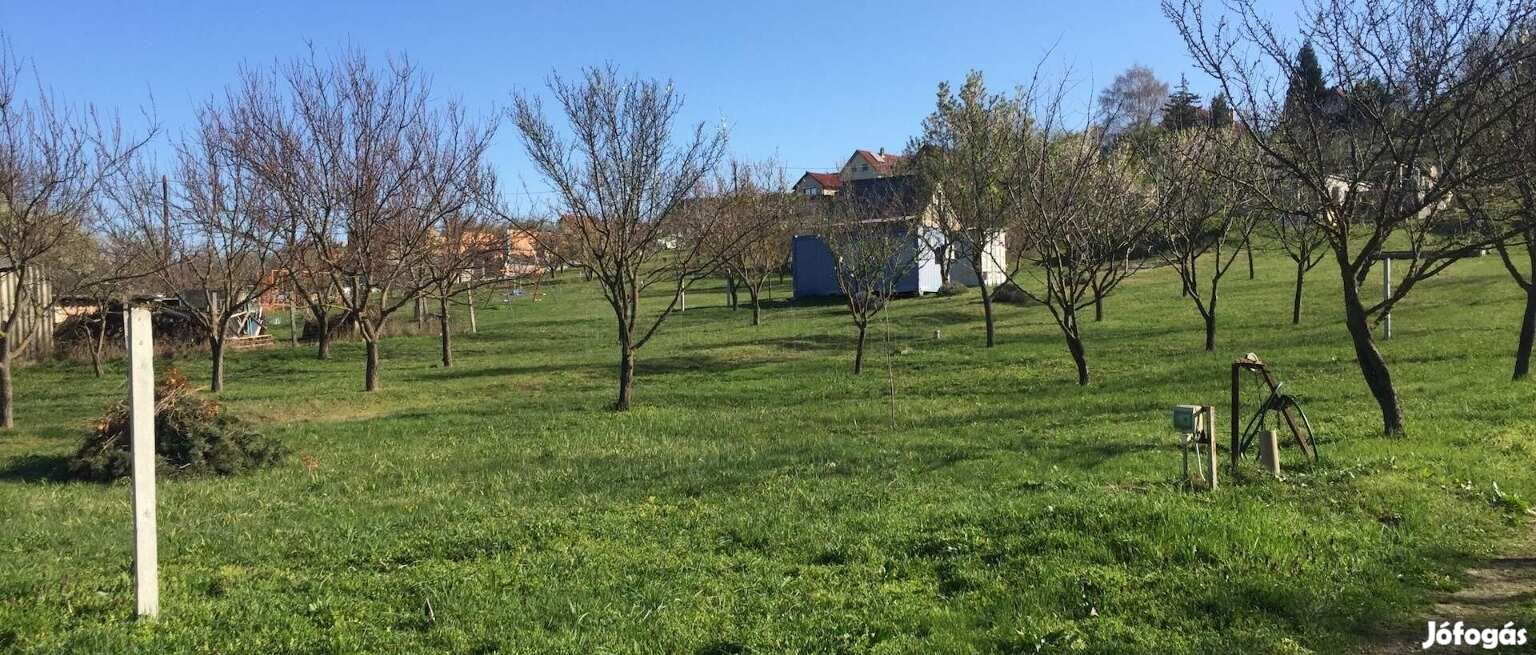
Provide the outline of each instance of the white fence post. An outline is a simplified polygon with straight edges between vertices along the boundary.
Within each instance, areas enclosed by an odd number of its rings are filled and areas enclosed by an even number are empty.
[[[1392,293],[1392,285],[1391,258],[1387,257],[1383,259],[1383,282],[1382,286],[1383,302],[1390,300]],[[1383,340],[1390,340],[1392,337],[1392,330],[1391,315],[1390,309],[1384,313],[1382,322],[1383,332]]]
[[[155,410],[151,310],[145,306],[132,306],[125,319],[125,334],[128,352],[134,524],[134,572],[137,615],[152,618],[158,615],[158,571],[155,481]]]

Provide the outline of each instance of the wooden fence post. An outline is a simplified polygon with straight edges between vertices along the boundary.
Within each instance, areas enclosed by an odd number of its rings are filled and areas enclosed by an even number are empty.
[[[1239,419],[1240,413],[1240,374],[1242,369],[1239,364],[1233,363],[1231,370],[1230,393],[1230,443],[1229,454],[1231,462],[1231,475],[1236,479],[1241,447]]]
[[[128,351],[133,504],[134,516],[134,574],[137,615],[152,618],[159,614],[155,482],[155,410],[151,310],[146,306],[132,306],[125,319],[125,335]]]

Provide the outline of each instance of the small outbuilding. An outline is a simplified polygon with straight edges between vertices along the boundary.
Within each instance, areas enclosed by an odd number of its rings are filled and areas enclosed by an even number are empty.
[[[862,222],[871,224],[871,229],[886,229],[899,232],[897,236],[905,241],[906,246],[898,255],[891,268],[901,272],[900,279],[891,280],[895,293],[905,295],[937,292],[942,284],[941,270],[931,245],[935,240],[935,230],[916,220],[928,205],[912,175],[845,180],[843,193],[848,197],[841,202],[852,202],[859,206],[854,213],[865,218]],[[799,234],[792,239],[791,266],[795,298],[843,295],[838,283],[835,257],[823,238],[816,234]],[[916,221],[919,230],[912,232],[910,226]]]
[[[937,260],[944,240],[934,213],[934,194],[922,186],[914,175],[902,172],[899,158],[882,153],[876,154],[860,150],[845,167],[837,194],[842,200],[825,197],[815,198],[821,202],[851,202],[863,205],[854,212],[873,221],[888,220],[893,226],[919,225],[918,232],[909,237],[910,248],[900,256],[913,260],[892,266],[908,272],[895,284],[897,294],[916,294],[937,292],[944,283],[945,267]],[[843,294],[838,284],[834,259],[825,242],[814,233],[794,236],[790,252],[795,297],[833,296]],[[970,265],[969,243],[955,243],[942,250],[946,257],[949,282],[975,287],[983,275],[991,287],[1006,281],[1006,247],[1000,234],[993,242],[986,244],[980,272]],[[798,184],[796,190],[814,196],[818,194],[803,191]],[[880,169],[875,164],[882,161],[888,165]]]
[[[981,270],[979,274],[971,264],[971,245],[968,241],[953,243],[948,254],[950,260],[948,273],[950,282],[970,286],[978,286],[983,275],[989,287],[999,286],[1008,279],[1005,264],[1007,255],[1005,236],[1000,234],[987,246],[981,257]]]
[[[841,296],[843,292],[838,282],[835,256],[821,236],[813,234],[801,234],[792,238],[792,261],[793,293],[795,298]],[[907,247],[895,257],[900,261],[892,268],[905,270],[899,278],[891,281],[894,293],[900,295],[911,295],[937,292],[941,285],[940,269],[931,249],[921,234],[903,234]],[[906,225],[893,223],[886,229],[907,232]]]
[[[55,318],[53,310],[53,291],[51,281],[42,267],[31,267],[23,274],[7,261],[0,261],[0,317],[8,317],[15,309],[16,317],[11,334],[19,341],[25,342],[20,349],[12,353],[24,361],[38,361],[52,355]]]

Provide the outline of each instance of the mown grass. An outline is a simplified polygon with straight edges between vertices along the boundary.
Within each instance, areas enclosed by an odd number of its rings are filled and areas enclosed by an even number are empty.
[[[1525,521],[1518,499],[1536,498],[1536,385],[1508,381],[1519,294],[1493,259],[1467,261],[1420,287],[1396,314],[1396,338],[1384,345],[1408,412],[1409,438],[1385,439],[1339,322],[1337,275],[1323,267],[1312,276],[1303,326],[1289,326],[1290,270],[1282,257],[1261,256],[1257,281],[1236,270],[1225,283],[1217,354],[1202,353],[1200,323],[1167,270],[1137,276],[1108,301],[1106,321],[1086,326],[1093,385],[1079,389],[1063,343],[1041,308],[1002,307],[998,348],[981,349],[980,305],[972,296],[902,300],[878,325],[866,375],[850,376],[852,332],[839,306],[772,303],[760,328],[722,306],[719,289],[701,289],[640,355],[637,410],[612,414],[616,360],[611,320],[593,288],[568,277],[540,301],[487,302],[480,334],[459,336],[456,367],[437,368],[432,337],[386,340],[383,391],[361,393],[361,347],[341,343],[332,361],[315,361],[308,349],[234,353],[224,402],[295,449],[288,465],[246,476],[168,481],[160,485],[162,618],[132,619],[130,489],[58,479],[89,418],[125,391],[120,368],[96,381],[86,365],[46,364],[19,373],[18,428],[0,440],[0,649],[20,652],[1037,652],[1339,652],[1376,632],[1420,629],[1413,617],[1434,590],[1454,587],[1466,561],[1493,553]],[[1168,407],[1185,402],[1217,404],[1224,427],[1229,362],[1250,350],[1270,361],[1325,435],[1321,465],[1292,469],[1278,482],[1250,474],[1212,494],[1180,491]],[[194,355],[167,364],[204,377],[206,360]]]

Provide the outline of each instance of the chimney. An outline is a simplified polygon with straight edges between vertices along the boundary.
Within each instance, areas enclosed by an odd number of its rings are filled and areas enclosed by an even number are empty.
[[[878,151],[878,157],[882,160],[885,154],[885,151],[883,147],[881,147]]]

